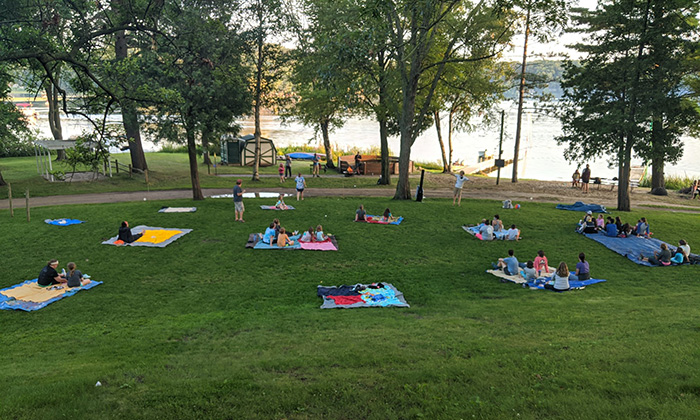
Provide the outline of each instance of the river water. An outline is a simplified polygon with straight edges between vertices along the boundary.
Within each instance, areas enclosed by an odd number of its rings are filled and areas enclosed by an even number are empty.
[[[569,180],[577,166],[563,159],[564,147],[556,144],[555,137],[561,134],[561,125],[558,119],[525,112],[520,152],[521,160],[518,170],[518,177],[545,180]],[[453,159],[468,164],[477,163],[478,152],[486,150],[490,154],[497,155],[500,126],[481,128],[471,132],[454,132],[453,137]],[[331,133],[331,142],[337,147],[347,150],[355,148],[366,149],[379,146],[379,129],[377,123],[369,119],[350,118],[346,121],[344,126]],[[284,123],[275,115],[263,115],[262,120],[263,137],[272,138],[277,146],[299,145],[306,144],[321,146],[320,136],[316,136],[313,129],[297,123]],[[700,139],[687,137],[684,140],[684,155],[676,165],[667,165],[665,174],[700,178]],[[417,139],[412,149],[411,159],[418,162],[441,162],[441,156],[435,128],[431,127]],[[512,107],[506,112],[503,147],[503,157],[509,160],[513,155],[516,120],[516,110]],[[62,122],[65,138],[90,129],[90,125],[80,118],[64,118]],[[588,163],[591,167],[593,177],[611,178],[617,176],[617,168],[608,168],[605,157]],[[37,117],[35,126],[43,136],[50,137],[46,109],[35,108]],[[242,134],[252,133],[254,126],[252,119],[239,120],[242,127]],[[389,139],[389,147],[393,154],[399,154],[399,137]],[[160,145],[145,140],[144,145],[145,151],[157,151]],[[510,179],[513,168],[507,167],[500,172],[503,178]],[[120,115],[110,117],[111,122],[120,122]],[[443,136],[446,142],[446,122],[443,122]],[[642,164],[641,160],[635,159],[632,164]]]

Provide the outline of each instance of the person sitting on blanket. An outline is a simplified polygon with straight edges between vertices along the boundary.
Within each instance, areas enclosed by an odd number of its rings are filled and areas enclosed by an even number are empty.
[[[502,269],[506,275],[518,275],[519,271],[520,265],[517,259],[514,255],[514,252],[511,248],[508,252],[508,257],[504,258],[500,258],[497,265],[494,265],[494,268],[498,269]]]
[[[279,234],[280,228],[281,230],[281,225],[279,219],[275,218],[272,223],[274,223],[275,227],[274,226],[275,231],[275,235],[274,240],[276,241]]]
[[[279,234],[277,238],[277,246],[280,247],[290,246],[294,245],[294,241],[290,240],[288,236],[284,227],[280,227]]]
[[[611,237],[617,237],[619,232],[618,233],[618,228],[616,224],[613,220],[611,216],[607,218],[607,223],[605,226],[605,235]]]
[[[687,258],[688,257],[690,256],[690,247],[686,240],[682,239],[679,242],[679,247],[682,248]]]
[[[319,242],[327,241],[329,238],[325,235],[324,234],[322,225],[318,225],[316,229],[316,241]]]
[[[308,243],[313,242],[317,242],[313,227],[309,227],[309,229],[303,233],[302,237],[298,241]]]
[[[118,239],[126,243],[131,243],[137,240],[142,237],[143,233],[139,233],[135,235],[131,231],[131,230],[127,221],[123,221],[120,228],[119,227]]]
[[[505,230],[504,227],[503,223],[500,219],[500,217],[497,213],[492,220],[493,231],[496,232],[500,232]]]
[[[390,223],[395,221],[398,219],[394,217],[393,216],[389,208],[386,208],[380,220],[382,222]]]
[[[69,262],[66,267],[69,271],[66,273],[67,285],[69,287],[79,287],[90,283],[90,280],[86,278],[83,278],[83,273],[79,270],[76,269],[76,264],[73,262]]]
[[[361,221],[359,222],[362,222],[366,221],[366,210],[365,212],[364,207],[361,203],[357,211],[356,209],[355,222]]]
[[[67,281],[64,275],[59,275],[56,269],[59,262],[55,259],[51,259],[47,264],[40,272],[38,279],[38,286],[47,286],[57,284],[66,283]]]
[[[575,273],[571,273],[569,276],[569,280],[577,281],[580,280],[590,280],[590,268],[589,264],[585,259],[585,253],[579,253],[579,261],[576,265]]]
[[[507,240],[519,240],[520,238],[520,231],[517,229],[515,224],[512,224],[510,228],[506,231],[504,239]]]
[[[265,232],[262,236],[262,239],[263,243],[270,245],[276,240],[277,233],[276,229],[276,225],[273,221],[268,228],[266,228]]]
[[[652,234],[650,233],[649,226],[645,217],[642,217],[638,222],[633,232],[637,237],[643,237],[647,238],[651,237]]]
[[[647,258],[641,253],[639,259],[642,261],[646,261],[653,265],[662,265],[666,266],[670,265],[671,253],[666,244],[661,242],[660,251],[655,251],[653,256]]]
[[[616,216],[615,218],[615,222],[617,229],[619,235],[622,231],[623,225],[619,216]]]
[[[479,232],[481,235],[481,239],[490,241],[495,239],[493,228],[488,220],[485,220],[484,225],[480,227]]]
[[[592,211],[587,211],[586,215],[582,221],[581,221],[577,230],[580,233],[597,233],[595,221],[592,216]]]
[[[534,261],[535,267],[538,273],[538,277],[542,276],[543,272],[549,275],[549,270],[548,261],[546,256],[543,250],[540,250],[536,253],[538,254]]]
[[[597,219],[596,220],[596,229],[599,231],[604,231],[605,229],[605,218],[603,214],[599,214]]]
[[[553,276],[552,280],[544,285],[545,288],[556,291],[566,291],[570,289],[569,278],[569,271],[568,267],[565,262],[561,261],[559,265]]]
[[[534,264],[532,260],[528,260],[526,264],[526,267],[521,271],[521,275],[528,281],[535,280],[538,276],[537,272],[534,267]]]
[[[624,238],[632,236],[633,227],[626,223],[624,224],[623,224],[621,229],[619,232],[618,236]]]
[[[284,194],[279,194],[279,198],[276,204],[275,203],[275,208],[282,210],[287,210],[288,208],[284,201]]]
[[[677,247],[679,248],[676,248],[675,254],[670,260],[672,263],[677,264],[684,264],[689,262],[689,261],[684,251],[681,247]]]

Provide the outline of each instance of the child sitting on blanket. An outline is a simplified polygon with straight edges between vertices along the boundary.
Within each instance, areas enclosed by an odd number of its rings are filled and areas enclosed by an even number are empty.
[[[268,228],[267,227],[263,236],[262,234],[262,239],[263,243],[270,245],[275,241],[277,232],[276,230],[276,226],[274,222],[272,222]]]
[[[601,213],[600,213],[597,218],[596,221],[596,228],[598,231],[602,231],[605,230],[605,219],[603,214]]]
[[[386,208],[383,215],[380,220],[381,222],[385,222],[390,223],[396,220],[396,218],[394,218],[389,208]]]
[[[538,254],[534,261],[534,265],[537,271],[539,277],[543,275],[543,271],[545,274],[549,274],[549,270],[548,261],[546,256],[543,250],[539,250],[537,254]]]
[[[526,264],[526,267],[521,271],[521,275],[528,281],[535,280],[538,276],[537,271],[535,270],[533,261],[529,260]]]
[[[605,226],[605,235],[609,237],[617,237],[619,233],[617,225],[611,216],[607,218],[607,223]]]
[[[357,211],[356,210],[355,221],[358,222],[362,222],[366,221],[366,212],[363,205],[361,203],[360,205]]]
[[[313,227],[309,227],[309,228],[302,236],[298,241],[308,243],[312,242],[316,242],[316,236],[314,232],[314,228]]]
[[[318,242],[322,242],[328,240],[328,237],[324,235],[323,229],[322,225],[318,225],[316,229],[316,241]]]
[[[661,265],[666,266],[670,265],[671,261],[671,253],[666,244],[662,243],[660,247],[661,249],[659,253],[659,251],[655,251],[653,256],[649,257],[644,257],[641,253],[639,259],[642,261],[646,261],[653,265]]]
[[[277,238],[277,246],[280,247],[290,246],[294,245],[294,241],[290,240],[288,236],[284,227],[280,227],[279,234]]]
[[[275,203],[275,208],[282,210],[287,210],[288,208],[284,201],[284,194],[279,194],[279,198],[276,204]]]
[[[642,217],[639,221],[633,233],[637,235],[639,237],[643,237],[647,238],[651,237],[652,234],[650,233],[649,226],[645,217]]]
[[[493,227],[492,228],[491,224],[492,223],[487,220],[485,220],[485,224],[481,226],[479,230],[479,234],[481,235],[481,240],[487,241],[494,240],[495,238]]]
[[[66,267],[69,271],[66,273],[67,285],[69,287],[79,287],[90,283],[90,280],[86,278],[83,278],[83,275],[81,271],[76,269],[76,264],[73,262],[69,262]]]
[[[585,258],[585,253],[579,253],[579,261],[576,265],[575,273],[569,274],[569,280],[577,281],[580,280],[590,280],[590,267],[588,263]]]
[[[506,231],[504,239],[508,240],[519,240],[520,238],[520,231],[517,229],[515,224],[512,224],[510,228]]]
[[[497,213],[493,218],[492,223],[493,231],[496,232],[500,232],[505,230],[503,223],[500,218],[500,217]]]
[[[678,264],[684,264],[689,262],[684,250],[680,247],[676,248],[675,255],[669,260],[673,263]]]
[[[568,267],[565,262],[562,261],[555,272],[552,281],[546,283],[544,287],[556,291],[564,291],[569,290],[570,286],[569,281],[569,271]]]

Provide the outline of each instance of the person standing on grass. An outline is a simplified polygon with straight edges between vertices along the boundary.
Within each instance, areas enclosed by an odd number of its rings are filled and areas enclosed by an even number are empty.
[[[292,176],[292,162],[291,158],[287,153],[285,161],[285,178],[291,178]]]
[[[358,150],[354,158],[355,164],[355,168],[354,170],[359,176],[360,172],[360,166],[361,156],[359,151]]]
[[[297,201],[302,200],[304,199],[303,194],[306,187],[305,179],[304,178],[300,172],[299,172],[297,177],[295,178],[297,194]]]
[[[243,218],[243,214],[245,209],[243,201],[243,194],[247,191],[242,189],[241,184],[242,186],[242,180],[237,178],[236,184],[233,189],[233,198],[235,209],[235,221],[245,222]]]
[[[465,175],[464,171],[460,171],[460,174],[453,174],[456,178],[456,184],[455,182],[453,201],[453,207],[456,202],[458,206],[461,206],[462,190],[464,182],[469,180]]]
[[[582,192],[584,193],[588,193],[589,191],[589,185],[591,174],[590,168],[588,164],[587,164],[581,175],[582,188]]]
[[[578,168],[577,168],[573,174],[572,177],[572,188],[576,188],[579,187],[580,174]]]
[[[283,164],[281,162],[278,169],[278,171],[280,178],[280,183],[282,183],[285,181],[285,177],[284,175],[285,169]]]
[[[47,286],[57,284],[66,283],[67,281],[63,275],[59,275],[56,269],[59,262],[55,259],[51,259],[47,264],[41,271],[38,277],[38,286]]]
[[[320,159],[317,153],[314,153],[313,162],[313,177],[320,177]]]

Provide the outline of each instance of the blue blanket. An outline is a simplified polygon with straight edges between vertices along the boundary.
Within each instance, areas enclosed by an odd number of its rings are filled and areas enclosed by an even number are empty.
[[[479,227],[477,226],[463,226],[463,229],[469,233],[473,235],[475,235],[479,233]],[[506,235],[506,231],[501,231],[497,232],[494,232],[495,239],[498,240],[502,240],[504,239]]]
[[[366,222],[369,223],[378,224],[382,224],[399,225],[404,219],[404,218],[400,216],[395,220],[391,222],[382,222],[381,219],[384,216],[372,215],[367,214],[366,217]]]
[[[72,288],[68,288],[64,285],[50,286],[53,287],[59,287],[66,288],[65,292],[59,296],[54,297],[40,302],[36,302],[25,300],[19,300],[0,293],[0,309],[5,310],[14,310],[33,311],[38,310],[56,301],[73,295],[82,290],[87,290],[103,283],[103,282],[91,280],[91,282],[83,286]],[[0,290],[0,292],[6,291],[24,286],[33,283],[37,283],[37,279],[27,280],[19,284]]]
[[[593,213],[608,213],[605,207],[601,205],[595,204],[587,204],[579,201],[571,205],[557,204],[556,208],[561,210],[580,211],[585,212],[590,211]]]
[[[76,219],[67,219],[63,218],[65,219],[45,219],[44,222],[48,224],[60,226],[66,226],[76,224],[84,223],[83,221]]]
[[[260,240],[254,245],[254,249],[301,249],[301,245],[299,241],[300,235],[295,235],[293,236],[289,236],[289,240],[294,241],[294,244],[290,246],[280,247],[275,244],[273,245],[267,244]]]
[[[569,280],[570,288],[569,290],[582,289],[586,286],[603,282],[607,281],[603,279],[588,279],[590,280],[576,281]],[[546,290],[555,290],[550,289],[546,289],[543,285],[552,279],[545,277],[529,282],[524,285],[531,289]]]
[[[587,237],[603,245],[617,253],[626,257],[631,261],[638,264],[646,266],[654,266],[647,261],[643,261],[639,259],[641,253],[647,258],[654,255],[654,251],[660,251],[660,247],[663,241],[653,238],[647,238],[632,236],[624,238],[618,237],[610,237],[601,233],[595,234],[583,234]],[[666,244],[672,251],[676,247]],[[695,254],[690,255],[695,257]]]

